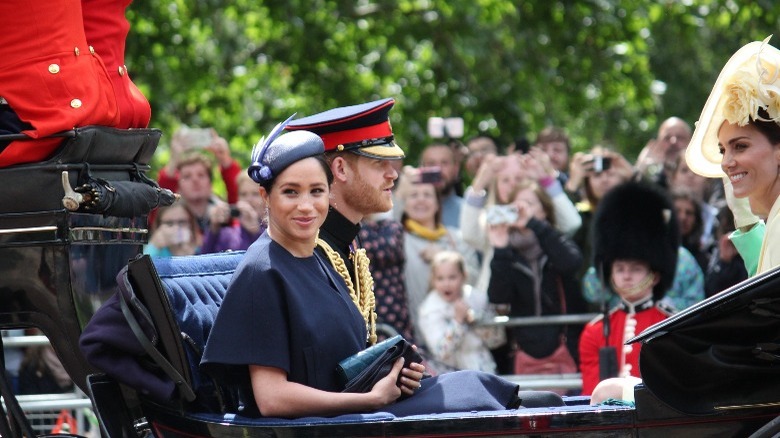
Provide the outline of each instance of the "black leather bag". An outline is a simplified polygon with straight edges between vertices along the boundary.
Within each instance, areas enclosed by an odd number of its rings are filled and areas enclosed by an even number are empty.
[[[345,359],[340,362],[337,368],[338,373],[345,382],[345,388],[342,392],[364,393],[370,391],[376,383],[387,375],[398,358],[405,357],[404,367],[408,367],[410,363],[414,362],[418,363],[422,362],[422,358],[402,336],[397,335]]]

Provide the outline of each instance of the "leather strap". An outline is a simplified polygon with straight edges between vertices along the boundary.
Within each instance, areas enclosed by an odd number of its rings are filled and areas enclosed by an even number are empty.
[[[183,398],[189,402],[195,400],[196,396],[192,388],[181,375],[165,357],[161,354],[145,334],[137,320],[131,311],[127,302],[127,298],[120,290],[119,294],[120,298],[119,302],[121,310],[131,329],[139,342],[147,353],[163,371],[175,384]]]

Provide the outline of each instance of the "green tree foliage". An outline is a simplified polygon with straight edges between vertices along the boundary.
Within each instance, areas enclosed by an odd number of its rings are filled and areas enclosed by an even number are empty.
[[[770,35],[777,27],[780,7],[770,0],[739,2],[731,0],[613,0],[512,2],[504,0],[293,0],[283,1],[167,0],[159,2],[134,2],[127,15],[132,27],[127,47],[127,62],[134,79],[153,103],[153,125],[170,134],[181,124],[214,127],[229,140],[236,156],[244,165],[252,144],[273,125],[295,111],[301,115],[384,97],[395,97],[397,104],[391,115],[397,138],[413,162],[424,145],[432,141],[426,134],[426,120],[432,116],[461,116],[465,119],[467,137],[483,132],[492,135],[505,145],[522,136],[533,140],[536,132],[551,123],[566,128],[578,149],[605,143],[633,158],[667,115],[679,115],[693,124],[723,63],[740,45]],[[165,138],[156,157],[158,166],[167,158]]]

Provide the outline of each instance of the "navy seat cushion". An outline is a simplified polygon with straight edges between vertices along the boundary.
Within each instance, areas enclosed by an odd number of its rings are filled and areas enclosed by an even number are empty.
[[[193,388],[199,397],[213,393],[214,389],[213,382],[199,372],[199,365],[204,347],[234,271],[244,255],[244,251],[169,258],[154,258],[154,265],[169,300],[171,313],[178,323],[180,331],[186,336],[184,344],[192,379]]]

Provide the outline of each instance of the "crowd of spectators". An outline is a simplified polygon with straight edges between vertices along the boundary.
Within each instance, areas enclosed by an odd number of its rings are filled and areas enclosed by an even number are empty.
[[[665,304],[679,311],[747,277],[743,262],[727,236],[734,225],[719,182],[702,178],[689,170],[682,155],[691,135],[690,125],[673,116],[662,123],[655,138],[649,141],[633,164],[615,148],[597,144],[587,150],[573,152],[565,130],[550,126],[538,132],[533,142],[520,140],[503,148],[490,136],[478,135],[464,142],[447,138],[423,147],[418,163],[399,163],[399,177],[394,188],[394,210],[364,219],[359,239],[371,258],[379,322],[387,331],[401,333],[429,354],[433,368],[473,367],[502,374],[522,373],[513,358],[520,351],[542,360],[564,343],[576,362],[582,324],[483,330],[478,323],[495,315],[540,316],[602,312],[619,304],[620,299],[600,277],[598,267],[593,265],[592,219],[601,199],[612,189],[629,181],[643,180],[663,189],[673,203],[681,241],[674,281],[664,297]],[[233,159],[227,142],[212,130],[211,143],[194,149],[179,132],[172,137],[170,161],[160,173],[161,185],[178,191],[183,196],[180,205],[159,210],[152,223],[152,236],[145,252],[159,257],[246,249],[265,229],[265,209],[254,185]],[[217,170],[223,179],[227,194],[223,199],[215,194],[211,181]],[[453,276],[456,292],[440,277],[443,269]],[[491,351],[491,360],[485,360],[484,351]]]

